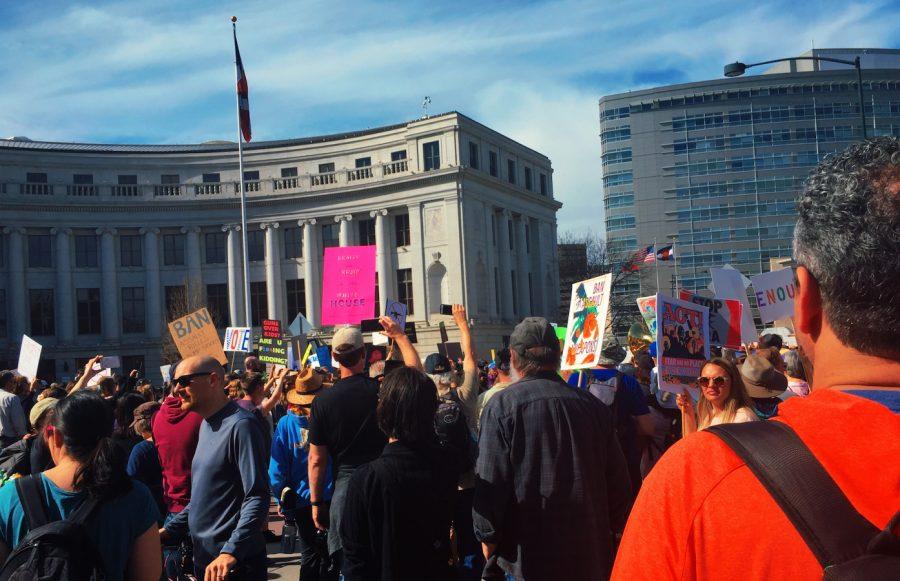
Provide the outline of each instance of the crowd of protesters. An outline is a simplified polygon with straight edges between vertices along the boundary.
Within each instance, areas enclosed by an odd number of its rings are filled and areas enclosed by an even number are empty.
[[[102,356],[93,357],[73,383],[45,385],[3,370],[0,383],[0,560],[21,550],[35,523],[25,491],[35,489],[48,519],[82,521],[108,579],[266,579],[269,511],[273,501],[284,520],[280,551],[299,554],[301,580],[658,579],[815,578],[834,565],[785,514],[747,461],[721,438],[724,427],[750,434],[776,422],[798,438],[855,516],[882,536],[841,554],[846,561],[867,551],[873,554],[846,566],[873,580],[898,564],[900,539],[893,535],[900,519],[900,321],[900,141],[886,137],[859,144],[820,165],[801,197],[794,243],[797,290],[794,322],[798,347],[787,348],[779,335],[764,335],[740,351],[718,350],[702,367],[694,389],[675,395],[659,389],[654,344],[631,350],[613,345],[603,349],[598,366],[570,375],[560,373],[560,343],[550,322],[533,316],[522,320],[492,360],[478,360],[476,340],[463,305],[452,306],[463,355],[457,362],[435,353],[424,360],[394,319],[378,319],[392,346],[388,360],[371,362],[359,327],[336,328],[330,347],[337,369],[268,370],[250,356],[241,371],[227,371],[214,357],[189,357],[172,366],[172,380],[157,390],[134,373],[95,380]]]

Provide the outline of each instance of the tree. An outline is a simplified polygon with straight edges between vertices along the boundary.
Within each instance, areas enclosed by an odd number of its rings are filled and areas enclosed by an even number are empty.
[[[606,240],[598,233],[592,232],[578,233],[567,231],[561,233],[558,238],[560,282],[561,289],[560,320],[567,320],[571,297],[571,286],[576,282],[608,273],[612,273],[612,281],[609,314],[607,322],[607,334],[615,344],[620,344],[620,338],[624,339],[631,324],[641,320],[640,314],[634,299],[637,291],[633,288],[638,282],[640,262],[635,263],[635,251],[623,251],[607,244]]]
[[[166,287],[165,305],[166,323],[173,321],[206,306],[205,301],[200,285],[184,279],[182,285]],[[163,334],[161,342],[161,355],[163,364],[174,364],[182,358],[168,329]],[[210,312],[215,321],[220,314]]]

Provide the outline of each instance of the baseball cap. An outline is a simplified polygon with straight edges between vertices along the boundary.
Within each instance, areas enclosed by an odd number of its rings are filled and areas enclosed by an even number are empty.
[[[133,429],[140,420],[145,420],[149,421],[156,412],[161,408],[161,404],[157,402],[146,402],[135,408],[133,415],[133,421],[130,426]]]
[[[425,358],[424,367],[427,374],[442,374],[448,372],[450,369],[450,362],[447,357],[439,353],[432,353]]]
[[[510,338],[509,348],[520,354],[524,354],[529,349],[536,347],[545,347],[557,352],[560,350],[559,341],[556,336],[555,330],[551,324],[543,317],[527,317],[520,322],[515,328]]]
[[[38,401],[34,404],[29,413],[29,422],[33,427],[44,411],[53,407],[60,401],[56,398],[45,397],[45,398]]]
[[[358,327],[348,326],[340,328],[336,331],[332,339],[332,352],[339,355],[355,351],[364,347],[363,336]]]

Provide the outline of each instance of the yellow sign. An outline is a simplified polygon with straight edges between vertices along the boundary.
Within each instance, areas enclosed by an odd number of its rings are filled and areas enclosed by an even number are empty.
[[[183,358],[194,356],[203,355],[214,357],[223,365],[228,361],[224,352],[222,343],[211,317],[206,308],[202,308],[196,311],[169,323],[168,327],[178,350]]]

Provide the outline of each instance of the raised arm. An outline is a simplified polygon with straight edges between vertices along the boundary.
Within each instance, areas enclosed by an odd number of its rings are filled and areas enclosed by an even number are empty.
[[[281,399],[285,383],[288,376],[288,369],[284,368],[273,374],[274,378],[274,386],[269,396],[262,401],[259,408],[263,413],[265,415],[269,414],[275,407]]]
[[[103,357],[102,355],[97,355],[90,359],[86,364],[83,372],[69,393],[73,393],[86,386],[91,378],[99,372],[93,369],[95,364],[100,362]]]
[[[461,334],[461,348],[464,356],[463,365],[463,379],[456,391],[464,407],[469,427],[474,433],[477,429],[478,419],[478,372],[474,344],[465,307],[459,304],[453,304],[452,309],[453,316]]]
[[[380,316],[379,321],[384,330],[384,334],[394,341],[400,351],[404,361],[405,365],[420,370],[424,370],[421,360],[418,353],[401,327],[392,318],[385,316]]]
[[[477,365],[474,346],[468,321],[467,313],[465,307],[459,304],[454,304],[452,307],[453,318],[460,330],[461,336],[461,348],[464,356],[463,367],[465,372],[477,370]]]

